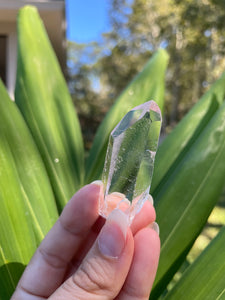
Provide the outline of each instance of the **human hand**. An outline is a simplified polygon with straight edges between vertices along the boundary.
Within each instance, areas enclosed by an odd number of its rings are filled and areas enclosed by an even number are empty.
[[[132,225],[128,227],[125,215],[118,210],[114,210],[105,222],[103,218],[98,216],[98,203],[99,197],[103,197],[100,184],[93,183],[84,187],[75,194],[65,207],[58,220],[42,242],[24,272],[13,295],[11,300],[42,300],[48,298],[52,300],[66,299],[89,300],[107,300],[111,299],[124,300],[147,300],[156,274],[160,249],[159,235],[151,228],[155,218],[155,210],[149,201],[145,203],[142,210],[134,219]]]

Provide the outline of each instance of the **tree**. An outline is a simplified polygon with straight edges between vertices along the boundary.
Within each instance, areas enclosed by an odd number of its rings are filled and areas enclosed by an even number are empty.
[[[89,115],[91,123],[96,124],[93,116],[97,115],[97,123],[102,118],[117,96],[136,73],[141,69],[152,53],[160,47],[166,48],[170,56],[170,64],[168,70],[166,84],[167,84],[166,103],[164,117],[165,127],[169,130],[180,120],[206,90],[211,83],[222,73],[225,65],[224,53],[225,33],[225,13],[224,4],[217,0],[182,1],[178,0],[165,1],[127,0],[111,0],[109,15],[112,30],[104,34],[102,41],[93,45],[76,45],[70,46],[70,52],[74,55],[79,51],[79,57],[86,54],[86,60],[75,64],[71,68],[79,70],[72,77],[69,85],[73,87],[72,91],[74,100],[80,109],[80,116]],[[93,46],[91,53],[86,50]],[[82,86],[82,97],[79,91]],[[88,107],[85,112],[82,106]],[[96,81],[98,85],[96,90]]]

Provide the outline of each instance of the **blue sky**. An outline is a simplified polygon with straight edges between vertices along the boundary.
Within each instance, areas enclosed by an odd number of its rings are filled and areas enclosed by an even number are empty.
[[[72,41],[75,41],[80,43],[94,41],[100,39],[102,32],[106,32],[110,27],[108,19],[108,13],[107,11],[109,2],[106,0],[66,0],[66,8],[67,30],[67,38]]]

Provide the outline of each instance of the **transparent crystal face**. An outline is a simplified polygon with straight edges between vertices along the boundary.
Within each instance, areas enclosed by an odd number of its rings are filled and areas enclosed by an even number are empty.
[[[150,188],[153,174],[155,156],[158,144],[161,126],[161,113],[159,108],[154,101],[149,101],[134,108],[126,114],[110,134],[104,168],[102,178],[104,185],[104,199],[100,202],[99,213],[106,218],[113,209],[118,208],[124,211],[129,216],[130,224],[136,213],[138,213],[149,195]]]

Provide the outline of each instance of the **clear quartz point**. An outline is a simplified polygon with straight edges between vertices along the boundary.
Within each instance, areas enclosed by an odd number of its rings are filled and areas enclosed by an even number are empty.
[[[153,101],[149,101],[136,107],[129,111],[113,130],[110,135],[102,178],[104,186],[104,199],[100,200],[99,213],[106,218],[114,208],[118,208],[127,214],[131,225],[131,223],[134,217],[140,210],[144,203],[148,199],[153,173],[154,163],[160,132],[162,119],[160,110],[157,104]]]

